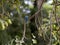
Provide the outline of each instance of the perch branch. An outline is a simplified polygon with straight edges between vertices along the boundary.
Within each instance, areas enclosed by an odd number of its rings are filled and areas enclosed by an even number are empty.
[[[29,19],[30,20],[36,16],[41,10],[41,8],[43,4],[44,0],[41,0],[42,4],[41,2],[40,8],[36,13],[32,15]]]

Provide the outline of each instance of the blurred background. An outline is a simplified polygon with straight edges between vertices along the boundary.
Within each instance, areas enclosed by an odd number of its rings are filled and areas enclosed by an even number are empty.
[[[60,0],[0,0],[0,45],[60,45]],[[31,16],[36,15],[33,17]]]

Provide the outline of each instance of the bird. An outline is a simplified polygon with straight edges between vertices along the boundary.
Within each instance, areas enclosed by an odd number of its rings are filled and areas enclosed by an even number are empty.
[[[25,19],[26,24],[28,21],[28,16],[26,14]]]

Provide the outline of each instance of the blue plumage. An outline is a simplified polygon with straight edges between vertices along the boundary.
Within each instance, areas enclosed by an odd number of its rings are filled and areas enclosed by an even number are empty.
[[[25,16],[25,20],[27,24],[28,21],[28,16]]]

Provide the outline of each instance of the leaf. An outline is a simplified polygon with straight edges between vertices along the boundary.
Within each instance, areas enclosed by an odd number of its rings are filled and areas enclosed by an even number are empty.
[[[12,21],[9,19],[8,19],[6,21],[8,24],[12,24]]]
[[[4,25],[3,21],[0,21],[0,29],[3,30],[5,29],[5,25]]]
[[[33,43],[36,44],[38,42],[34,39],[32,39]]]
[[[2,24],[2,30],[6,29],[5,28],[5,26],[3,22]]]
[[[5,26],[8,26],[8,24],[5,20],[5,24],[4,22]]]

